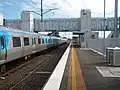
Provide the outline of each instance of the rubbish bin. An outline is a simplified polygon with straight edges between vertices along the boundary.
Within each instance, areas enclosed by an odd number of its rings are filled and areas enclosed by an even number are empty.
[[[110,58],[112,58],[112,50],[115,49],[111,47],[107,47],[106,50],[106,62],[109,64],[113,63],[112,62]]]
[[[112,47],[109,51],[109,56],[108,65],[113,65],[113,55],[114,47],[112,50]]]
[[[119,47],[115,47],[113,50],[113,57],[112,55],[113,59],[112,64],[114,66],[120,66],[120,48]]]

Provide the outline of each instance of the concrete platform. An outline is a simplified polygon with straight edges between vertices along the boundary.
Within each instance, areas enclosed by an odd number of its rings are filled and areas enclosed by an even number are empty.
[[[50,89],[49,84],[45,85],[45,88],[42,90],[120,90],[120,67],[111,67],[107,66],[105,60],[103,60],[103,56],[99,55],[98,53],[94,52],[93,51],[89,49],[85,49],[75,48],[67,47],[70,48],[69,52],[68,56],[67,60],[65,60],[65,57],[61,65],[64,61],[65,68],[63,68],[64,66],[60,66],[58,71],[58,69],[54,70],[58,72],[57,73],[53,73],[58,77],[55,79],[54,75],[49,78],[54,78],[54,82],[56,82],[56,84],[50,84],[50,85],[52,89]],[[58,81],[59,75],[60,77],[60,72],[64,72],[62,76],[61,81],[60,79],[58,83]],[[53,79],[49,79],[48,82],[51,82],[49,81]],[[56,85],[57,83],[57,87],[56,89]],[[64,71],[60,71],[63,70],[64,69]]]

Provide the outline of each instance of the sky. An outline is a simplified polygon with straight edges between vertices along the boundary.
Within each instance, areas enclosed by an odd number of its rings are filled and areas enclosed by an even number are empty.
[[[103,6],[104,0],[43,0],[43,6],[44,12],[48,10],[49,9],[58,8],[58,9],[45,14],[44,13],[44,18],[67,18],[76,17],[80,17],[80,10],[83,9],[91,9],[92,15],[92,17],[103,17]],[[41,0],[0,0],[0,11],[3,11],[4,13],[4,17],[7,18],[20,18],[21,11],[26,10],[36,11],[36,12],[40,13],[40,6]],[[113,17],[114,15],[114,1],[116,0],[106,0],[106,17]],[[34,17],[39,18],[41,17],[39,16],[34,14]],[[120,12],[120,2],[119,0],[118,0],[119,1],[118,6]],[[120,14],[119,12],[119,17],[120,15]]]
[[[92,17],[103,17],[103,13],[104,7],[103,9],[104,4],[104,0],[43,0],[43,12],[45,12],[49,9],[57,8],[57,10],[54,10],[45,14],[44,13],[44,18],[69,18],[78,17],[76,18],[80,17],[80,10],[83,9],[91,9],[91,13]],[[41,0],[0,0],[0,12],[1,10],[4,14],[5,19],[6,18],[15,19],[21,18],[21,11],[25,10],[34,11],[38,13],[40,13],[40,8]],[[114,1],[116,0],[106,0],[106,17],[113,17],[114,15]],[[120,16],[120,1],[118,0],[119,1],[118,6],[118,16]],[[35,18],[40,18],[40,16],[35,14],[34,15]],[[104,37],[103,36],[101,31],[101,34],[99,34],[100,37]],[[66,34],[60,34],[63,36]]]

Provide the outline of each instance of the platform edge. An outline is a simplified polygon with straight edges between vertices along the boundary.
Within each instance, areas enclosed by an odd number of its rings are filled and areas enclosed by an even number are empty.
[[[62,57],[54,70],[52,74],[45,85],[42,90],[59,90],[62,79],[64,72],[68,57],[70,50],[71,42],[68,47],[64,53]]]

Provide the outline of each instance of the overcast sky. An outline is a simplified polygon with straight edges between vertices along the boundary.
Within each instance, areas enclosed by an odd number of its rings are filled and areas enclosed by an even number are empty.
[[[43,6],[45,10],[44,11],[48,10],[46,9],[55,8],[59,8],[58,10],[52,11],[44,15],[45,19],[46,17],[49,18],[54,18],[69,17],[69,18],[74,17],[80,17],[80,10],[83,9],[91,9],[92,15],[92,17],[103,17],[103,4],[104,0],[43,0]],[[20,12],[23,10],[33,10],[39,13],[40,13],[40,1],[42,0],[32,0],[34,1],[30,0],[0,0],[1,4],[0,2],[0,11],[3,11],[5,13],[5,17],[10,18],[17,18],[19,17],[20,19]],[[106,0],[106,16],[109,17],[114,16],[114,1],[116,0]],[[119,2],[119,12],[120,10],[120,0]],[[39,18],[40,16],[35,15],[35,17]],[[119,14],[120,16],[120,13]]]

